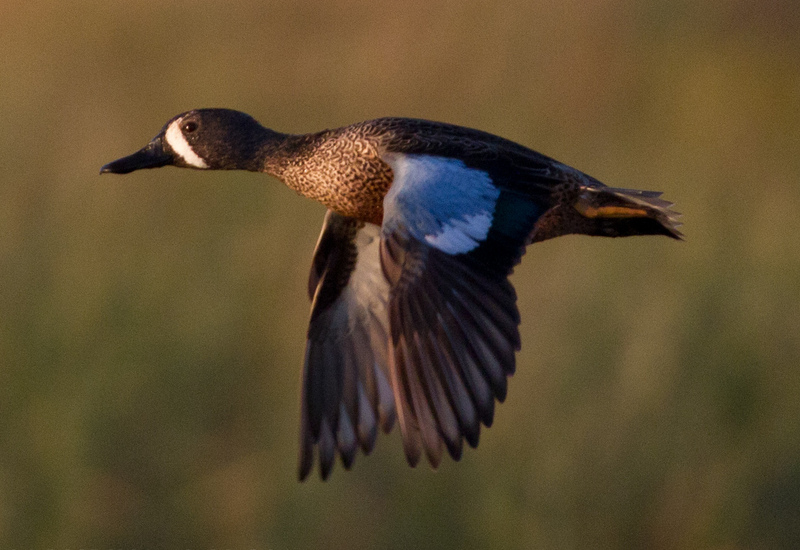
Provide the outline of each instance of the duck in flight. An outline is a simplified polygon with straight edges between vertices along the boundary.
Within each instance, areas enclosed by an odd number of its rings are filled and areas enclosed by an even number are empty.
[[[300,480],[306,479],[318,454],[321,478],[328,478],[337,455],[348,470],[360,448],[366,455],[373,449],[379,428],[388,433],[398,421],[407,462],[414,467],[424,453],[433,468],[439,465],[445,448],[454,460],[460,459],[464,441],[476,448],[481,425],[492,425],[495,401],[503,402],[520,344],[517,296],[508,278],[529,244],[567,234],[605,236],[662,235],[681,240],[676,214],[658,192],[608,187],[588,175],[509,140],[485,132],[444,123],[404,118],[383,118],[310,134],[292,135],[268,130],[246,113],[225,109],[198,109],[174,116],[142,150],[103,166],[100,173],[124,174],[140,169],[167,166],[219,170],[240,169],[270,174],[303,196],[319,201],[328,208],[312,261],[308,290],[312,303],[303,370],[299,470]]]

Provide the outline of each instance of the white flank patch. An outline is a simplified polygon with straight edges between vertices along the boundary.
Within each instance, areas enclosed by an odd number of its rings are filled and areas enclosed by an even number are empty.
[[[181,120],[179,119],[172,122],[168,128],[165,137],[167,142],[174,152],[180,156],[187,164],[194,167],[203,169],[208,167],[207,163],[199,156],[195,153],[181,132],[180,125]]]
[[[444,252],[451,254],[465,253],[477,247],[487,237],[493,217],[485,211],[478,214],[466,216],[462,219],[452,219],[443,224],[440,233],[425,235],[426,242]]]

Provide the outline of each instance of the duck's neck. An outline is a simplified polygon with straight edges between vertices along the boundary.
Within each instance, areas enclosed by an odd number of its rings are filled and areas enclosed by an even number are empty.
[[[300,164],[310,155],[315,143],[314,135],[296,135],[279,133],[265,127],[262,133],[252,141],[252,147],[246,147],[239,161],[239,168],[251,171],[266,173],[281,180],[285,179],[286,173],[290,166]]]
[[[282,181],[290,187],[294,187],[292,184],[293,176],[299,168],[304,166],[306,162],[315,152],[320,142],[324,140],[324,133],[308,134],[283,134],[265,128],[265,132],[255,153],[255,157],[248,164],[248,170],[264,172]]]
[[[260,132],[253,135],[249,135],[247,139],[239,142],[235,148],[231,148],[230,161],[220,167],[224,169],[241,169],[254,172],[265,172],[276,177],[280,178],[280,158],[283,156],[281,152],[284,145],[292,136],[280,133],[262,127]]]
[[[342,139],[342,129],[334,129],[312,134],[271,136],[265,141],[262,151],[263,171],[281,180],[286,186],[307,198],[317,201],[342,215],[374,223],[380,223],[384,196],[392,182],[392,170],[379,156],[376,141],[367,136]]]

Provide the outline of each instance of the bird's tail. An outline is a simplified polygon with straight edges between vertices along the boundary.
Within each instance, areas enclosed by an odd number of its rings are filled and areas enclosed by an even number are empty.
[[[682,240],[684,235],[677,228],[682,225],[677,219],[681,214],[672,210],[673,203],[660,198],[661,192],[648,191],[600,186],[587,186],[582,188],[573,206],[585,219],[594,221],[595,230],[590,234],[612,236],[649,235],[659,234]]]

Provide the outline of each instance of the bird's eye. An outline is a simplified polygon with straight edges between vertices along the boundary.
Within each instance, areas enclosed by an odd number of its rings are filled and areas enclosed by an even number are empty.
[[[185,122],[183,126],[183,131],[186,133],[191,133],[195,132],[198,128],[199,126],[197,122],[192,120]]]

